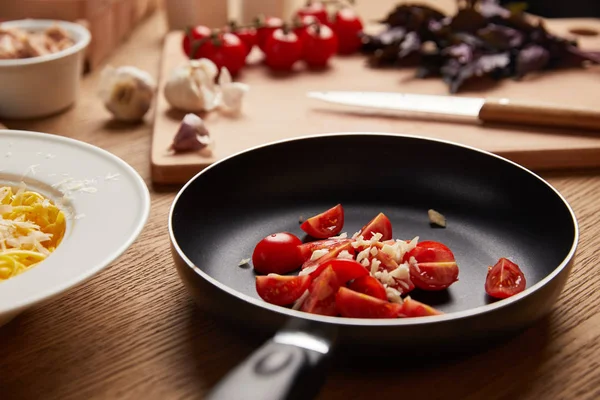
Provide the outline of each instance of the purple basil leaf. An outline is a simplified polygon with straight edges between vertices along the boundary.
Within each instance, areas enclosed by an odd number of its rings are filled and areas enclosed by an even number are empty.
[[[450,56],[456,59],[459,63],[464,64],[468,63],[472,61],[474,55],[473,48],[465,43],[460,44],[456,45],[445,48],[442,52],[443,56],[444,55]]]
[[[576,46],[568,45],[566,48],[566,50],[570,55],[576,59],[578,59],[580,63],[584,61],[589,61],[595,64],[600,64],[600,52],[594,52],[586,51],[582,50]]]
[[[403,58],[411,54],[420,50],[421,46],[421,40],[416,32],[409,32],[405,37],[400,46],[400,50],[397,58]]]
[[[486,0],[480,2],[479,8],[480,12],[484,17],[489,18],[495,17],[510,18],[511,14],[510,10],[507,9],[498,4],[498,1],[492,0]]]
[[[529,45],[520,51],[517,56],[516,59],[515,73],[518,78],[522,77],[528,73],[535,71],[544,69],[547,66],[550,59],[550,53],[544,48],[538,45]]]
[[[458,11],[458,13],[453,17],[449,27],[454,31],[461,32],[474,33],[486,26],[488,22],[481,14],[474,9],[470,8],[466,8]]]
[[[376,35],[363,35],[363,44],[361,50],[366,53],[372,53],[376,50],[385,48],[387,46],[397,45],[403,40],[406,35],[406,29],[402,27],[393,27]]]
[[[496,54],[483,55],[477,59],[475,69],[475,74],[478,76],[482,76],[488,74],[497,69],[501,69],[506,67],[510,62],[510,57],[508,53],[500,53]]]
[[[524,35],[515,29],[508,27],[495,24],[489,24],[477,32],[478,37],[485,41],[486,44],[490,47],[501,50],[508,50],[515,47],[520,47],[524,40]]]

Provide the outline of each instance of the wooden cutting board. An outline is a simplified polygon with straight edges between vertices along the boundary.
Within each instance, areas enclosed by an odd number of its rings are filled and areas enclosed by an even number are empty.
[[[273,74],[260,63],[261,53],[257,50],[250,56],[251,62],[237,79],[250,85],[250,90],[245,97],[243,114],[235,119],[215,112],[202,116],[215,142],[212,153],[171,154],[168,149],[177,130],[184,113],[170,108],[163,95],[165,81],[174,67],[185,62],[186,58],[181,49],[181,32],[172,32],[165,37],[154,127],[151,161],[153,181],[157,183],[184,183],[205,167],[218,160],[254,146],[282,139],[323,133],[342,132],[380,132],[409,134],[449,140],[493,152],[535,170],[600,167],[600,135],[580,132],[516,126],[488,126],[415,117],[393,118],[368,113],[354,114],[340,111],[339,107],[331,106],[306,97],[306,92],[313,90],[345,90],[390,91],[429,94],[448,94],[446,86],[439,79],[415,80],[413,69],[397,69],[377,70],[366,67],[364,56],[334,57],[328,70],[319,72],[304,70],[301,65],[291,74]],[[524,81],[482,82],[465,88],[460,96],[505,97],[517,100],[539,101],[598,108],[599,113],[600,67],[546,72],[528,77]],[[548,29],[565,36],[574,28],[585,28],[600,33],[600,20],[588,19],[564,19],[547,21]],[[600,50],[600,35],[577,37],[582,48]]]

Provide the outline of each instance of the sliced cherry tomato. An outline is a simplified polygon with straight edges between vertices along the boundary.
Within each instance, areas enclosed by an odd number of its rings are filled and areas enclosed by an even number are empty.
[[[252,259],[254,268],[257,272],[265,274],[272,273],[282,274],[290,272],[298,268],[301,264],[300,254],[298,250],[298,245],[302,243],[299,238],[290,233],[283,232],[269,235],[261,240],[256,246],[253,252]]]
[[[328,23],[328,16],[326,8],[322,2],[316,1],[311,1],[309,0],[305,6],[301,8],[297,11],[297,16],[301,18],[307,16],[313,16],[319,21],[324,24]]]
[[[302,52],[302,43],[296,34],[286,29],[276,29],[267,40],[264,46],[265,60],[267,65],[274,70],[291,70],[294,64],[300,60]]]
[[[312,254],[315,250],[329,250],[336,246],[344,243],[348,243],[352,242],[352,239],[328,239],[324,240],[320,240],[306,243],[304,243],[298,246],[303,263],[307,261],[311,258]]]
[[[233,26],[231,32],[239,38],[245,46],[246,50],[246,56],[250,53],[253,47],[257,45],[258,41],[257,30],[252,27],[244,27],[240,28]]]
[[[342,206],[339,204],[326,211],[310,218],[303,222],[300,228],[309,235],[315,238],[322,239],[334,236],[340,233],[343,228],[344,222],[344,211]]]
[[[258,21],[257,38],[257,44],[260,49],[264,52],[267,41],[272,35],[275,30],[282,28],[284,24],[282,18],[272,17],[270,16]]]
[[[191,59],[196,59],[201,58],[205,55],[201,49],[202,45],[206,42],[211,35],[211,29],[206,26],[200,25],[193,28],[187,30],[183,38],[182,45],[184,53]]]
[[[523,291],[526,287],[526,280],[524,274],[521,270],[518,265],[505,258],[501,258],[494,266],[489,268],[485,284],[485,290],[488,295],[500,299],[507,298]]]
[[[387,301],[387,296],[386,291],[382,283],[375,278],[369,275],[364,275],[366,276],[359,277],[349,284],[349,289],[361,293],[383,300]]]
[[[374,218],[366,225],[361,229],[360,233],[363,237],[363,239],[368,240],[376,233],[380,233],[384,236],[379,240],[384,241],[392,239],[392,227],[391,223],[387,217],[382,213],[380,213]]]
[[[315,279],[312,282],[309,287],[309,295],[303,303],[300,309],[303,311],[316,314],[332,316],[336,316],[338,313],[336,306],[336,295],[341,285],[333,268],[328,267]]]
[[[403,317],[421,317],[426,316],[439,315],[443,314],[441,311],[437,310],[432,307],[408,297],[403,300],[400,316]]]
[[[402,310],[402,305],[395,303],[388,302],[387,300],[383,300],[361,293],[352,290],[341,286],[337,293],[335,300],[337,309],[343,317],[354,318],[398,318]]]
[[[226,67],[234,77],[245,64],[246,56],[246,48],[239,37],[231,33],[223,33],[214,38],[209,40],[206,44],[201,47],[205,57],[213,61],[218,68]]]
[[[312,67],[319,68],[324,67],[332,56],[336,53],[338,46],[338,40],[336,35],[330,27],[322,24],[314,24],[305,28],[302,38],[303,48],[303,58],[308,65]]]
[[[315,260],[308,260],[302,264],[302,270],[309,268],[318,266],[324,262],[329,260],[336,259],[339,254],[344,250],[354,256],[355,251],[352,245],[352,242],[343,242],[331,247],[328,253]]]
[[[442,290],[448,287],[458,280],[459,269],[452,251],[446,246],[441,243],[433,241],[424,241],[419,243],[416,247],[405,255],[405,260],[410,261],[411,257],[415,258],[416,264],[410,263],[410,269],[411,279],[418,288],[431,291]]]
[[[362,45],[362,41],[360,34],[363,28],[363,24],[352,8],[346,7],[339,10],[335,15],[333,25],[333,30],[337,33],[339,45],[338,48],[338,53],[343,54],[351,54],[357,52]]]
[[[309,275],[313,277],[313,279],[320,275],[322,271],[329,267],[332,267],[338,278],[340,284],[345,284],[348,282],[361,277],[370,275],[369,274],[368,270],[356,261],[348,259],[334,259],[322,262],[314,272]]]
[[[312,280],[311,276],[284,276],[276,274],[269,274],[268,276],[256,276],[256,288],[257,292],[262,299],[269,303],[283,306],[292,304],[307,290]]]

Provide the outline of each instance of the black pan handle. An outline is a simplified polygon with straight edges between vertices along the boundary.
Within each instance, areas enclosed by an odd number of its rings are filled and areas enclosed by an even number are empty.
[[[321,326],[311,323],[294,319],[289,322],[286,327],[276,334],[221,380],[206,397],[207,400],[234,400],[238,399],[253,400],[277,400],[310,399],[315,397],[324,383],[337,332],[336,327]]]

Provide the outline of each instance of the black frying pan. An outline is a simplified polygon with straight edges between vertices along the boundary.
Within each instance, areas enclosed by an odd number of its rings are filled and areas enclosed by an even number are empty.
[[[210,399],[273,399],[306,398],[315,394],[325,375],[323,370],[334,346],[354,352],[382,350],[390,355],[438,352],[514,334],[546,314],[562,290],[571,267],[578,239],[577,223],[571,208],[555,189],[533,173],[507,160],[482,151],[446,142],[402,135],[354,133],[312,136],[274,143],[245,151],[214,164],[197,175],[184,186],[173,202],[169,222],[173,253],[179,274],[188,290],[202,307],[251,330],[278,333],[213,389]],[[441,241],[453,250],[460,268],[459,281],[444,292],[432,293],[412,292],[410,296],[434,306],[445,313],[441,316],[388,320],[375,320],[323,317],[268,304],[256,295],[253,269],[239,267],[240,260],[250,257],[257,242],[272,232],[289,231],[303,238],[298,221],[300,216],[312,216],[340,202],[345,208],[345,231],[351,235],[380,211],[391,219],[395,238],[419,238]],[[527,278],[527,290],[501,302],[486,297],[483,287],[488,267],[501,257],[509,257],[520,265]],[[427,214],[429,207],[442,212],[448,220],[447,229],[435,229],[430,226]]]

